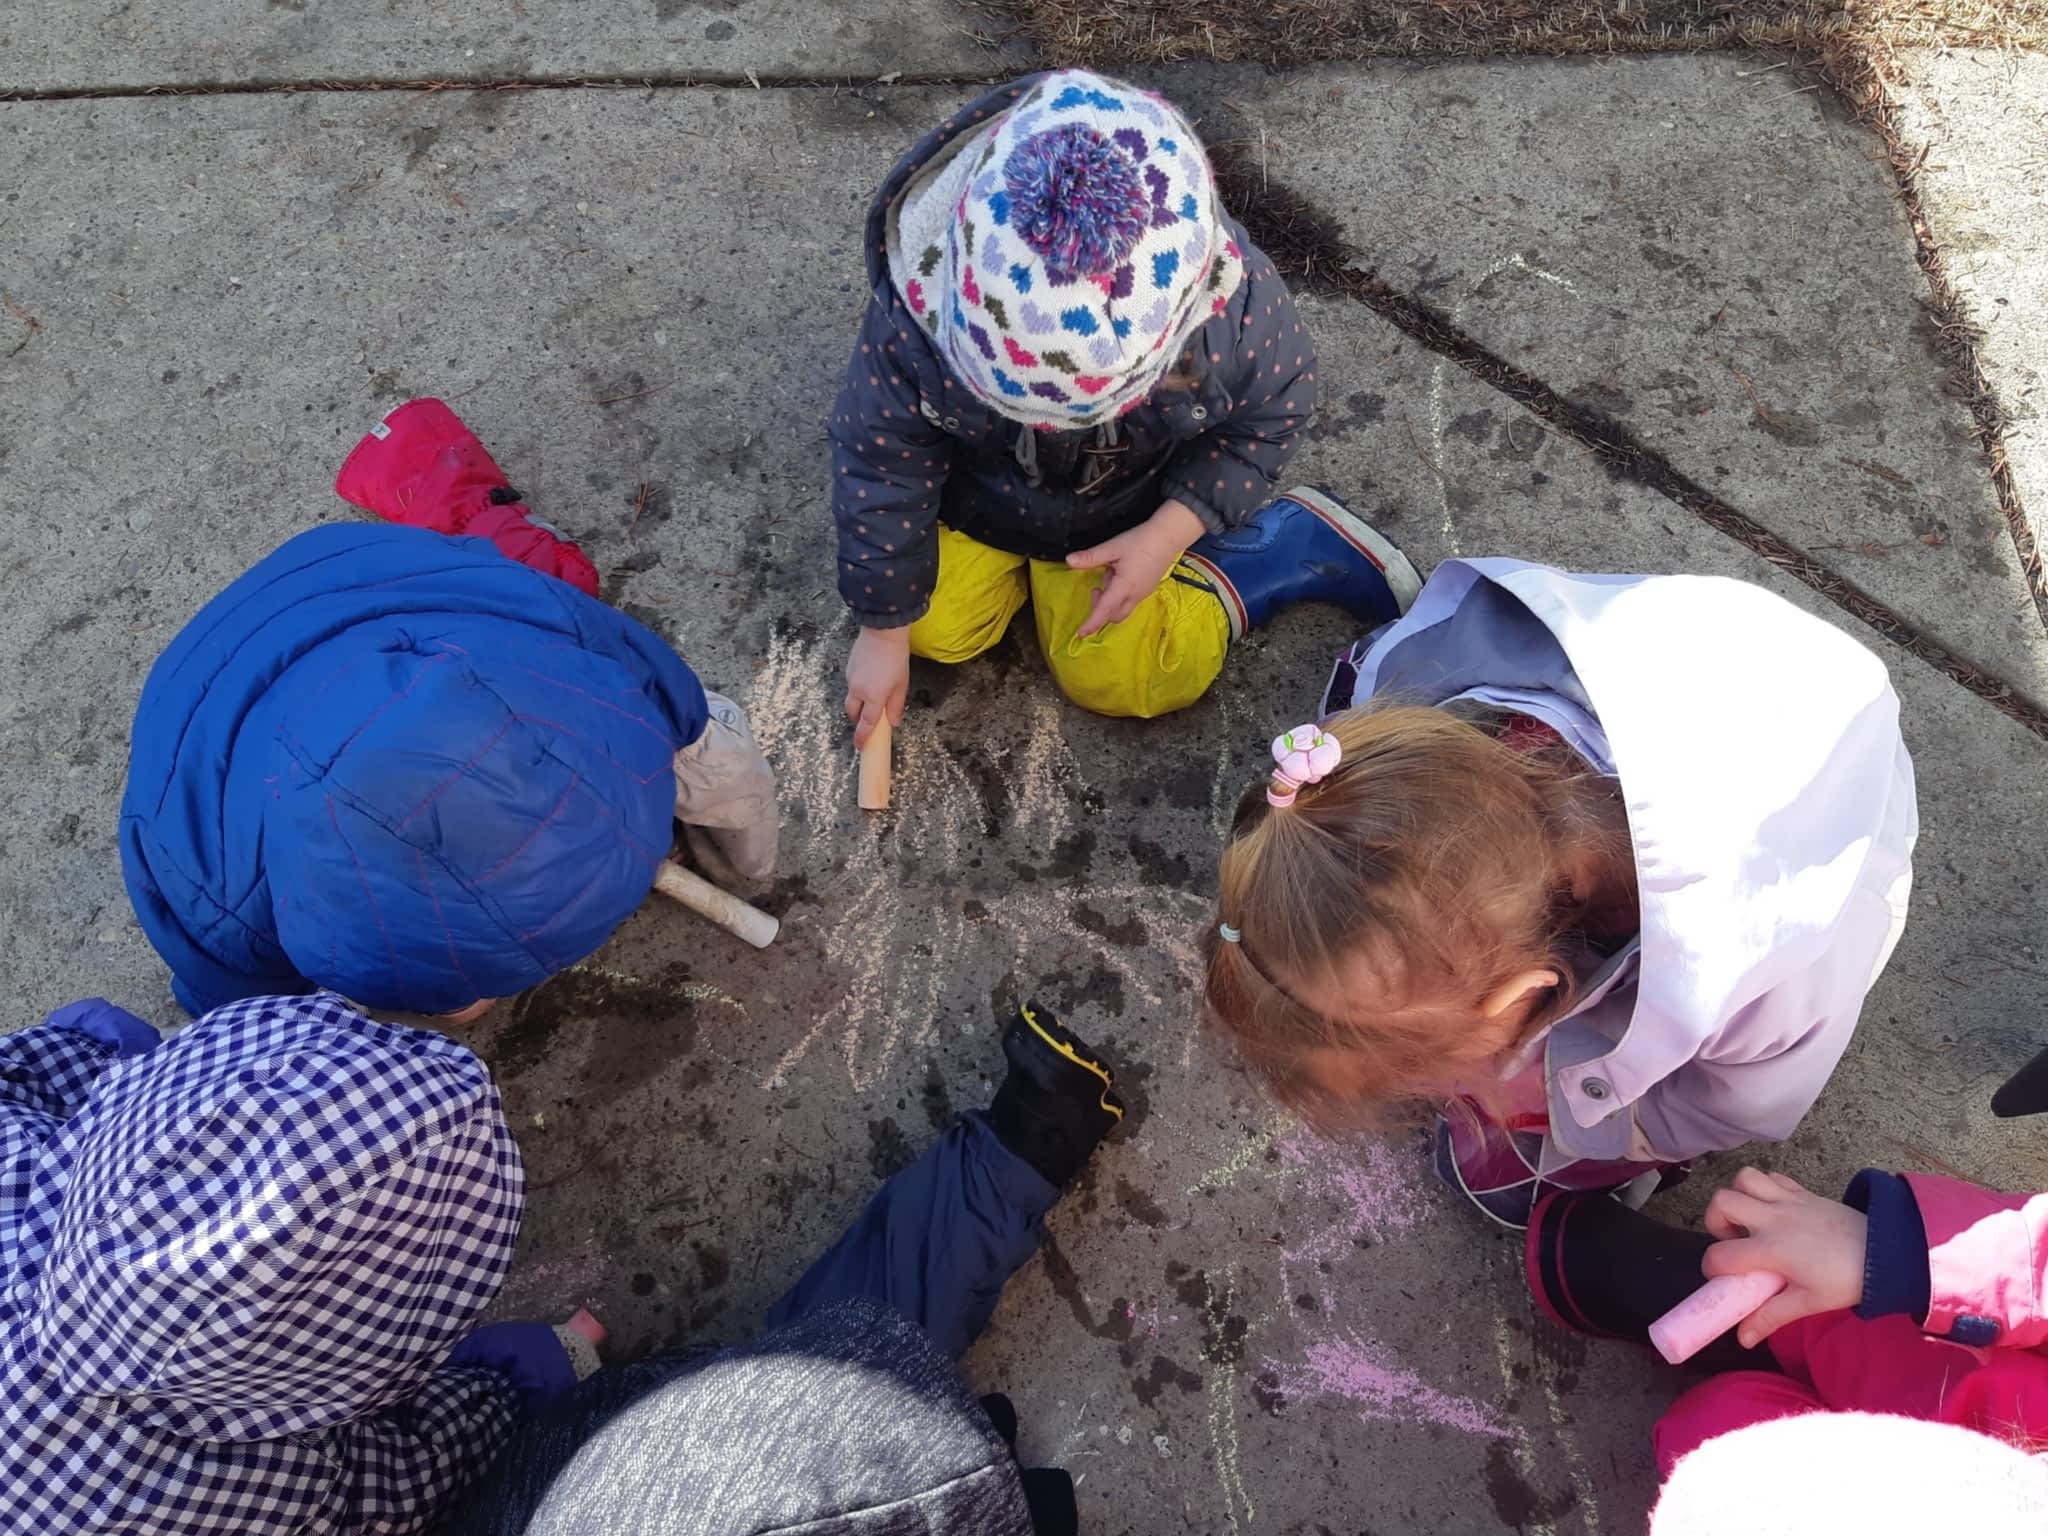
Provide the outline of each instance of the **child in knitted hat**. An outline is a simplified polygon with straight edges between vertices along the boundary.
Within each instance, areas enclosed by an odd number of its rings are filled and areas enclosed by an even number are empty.
[[[1230,642],[1292,601],[1335,600],[1374,625],[1399,616],[1420,584],[1411,565],[1386,539],[1324,494],[1274,491],[1315,402],[1315,355],[1284,284],[1219,203],[1207,157],[1186,120],[1157,94],[1081,71],[1061,71],[1007,84],[947,119],[900,162],[872,204],[866,233],[870,302],[831,427],[841,592],[861,628],[848,664],[847,709],[862,742],[879,719],[901,720],[911,654],[957,663],[993,647],[1028,599],[1052,674],[1072,700],[1100,713],[1152,717],[1193,703],[1217,676]]]

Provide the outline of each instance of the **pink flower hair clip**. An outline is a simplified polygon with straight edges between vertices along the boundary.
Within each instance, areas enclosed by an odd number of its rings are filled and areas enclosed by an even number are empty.
[[[1313,725],[1303,725],[1283,733],[1274,739],[1271,751],[1276,764],[1267,791],[1267,802],[1277,809],[1294,805],[1299,789],[1305,785],[1319,783],[1337,767],[1341,759],[1341,745],[1337,739]]]

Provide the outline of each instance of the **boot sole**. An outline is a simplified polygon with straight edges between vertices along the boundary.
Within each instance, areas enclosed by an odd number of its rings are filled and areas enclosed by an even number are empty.
[[[1124,1114],[1124,1107],[1113,1099],[1113,1079],[1105,1066],[1081,1054],[1072,1043],[1049,1030],[1039,1021],[1034,1004],[1026,1003],[1019,1008],[1019,1017],[1033,1033],[1066,1060],[1088,1072],[1100,1080],[1103,1086],[1098,1107],[1120,1121]]]
[[[1282,492],[1283,497],[1305,506],[1363,556],[1383,575],[1393,596],[1398,614],[1406,614],[1424,583],[1406,554],[1371,526],[1330,497],[1312,487],[1301,486]]]

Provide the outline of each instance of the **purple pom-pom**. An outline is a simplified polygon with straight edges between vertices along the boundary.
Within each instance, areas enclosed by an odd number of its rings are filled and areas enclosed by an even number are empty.
[[[1017,234],[1053,271],[1087,276],[1109,271],[1123,262],[1149,227],[1150,202],[1136,166],[1120,148],[1085,124],[1072,124],[1028,137],[1013,150],[1002,169],[1010,204],[1010,221]]]

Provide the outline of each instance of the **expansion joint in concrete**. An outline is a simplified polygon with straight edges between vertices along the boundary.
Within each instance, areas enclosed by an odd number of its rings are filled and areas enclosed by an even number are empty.
[[[171,97],[250,96],[302,93],[408,93],[557,91],[566,90],[794,90],[831,92],[882,87],[972,87],[989,85],[1009,76],[1000,69],[986,72],[890,72],[873,75],[835,75],[744,73],[668,74],[574,74],[505,78],[455,79],[314,79],[193,82],[31,89],[0,86],[0,103]]]
[[[2048,739],[2048,713],[2022,696],[2009,682],[1953,651],[1831,567],[1708,490],[1605,413],[1569,400],[1541,380],[1506,361],[1418,297],[1395,289],[1362,263],[1334,218],[1224,145],[1211,148],[1226,200],[1282,274],[1314,291],[1362,303],[1423,347],[1455,363],[1591,453],[1615,476],[1650,489],[1747,548],[1898,646],[1912,653],[2038,736]]]

